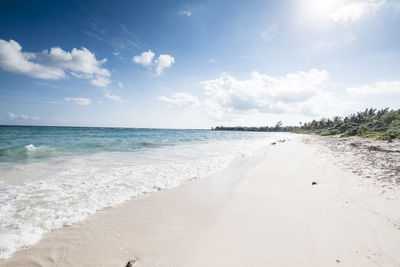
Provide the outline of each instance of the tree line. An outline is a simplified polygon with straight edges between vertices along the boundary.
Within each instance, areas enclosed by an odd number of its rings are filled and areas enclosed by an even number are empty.
[[[255,127],[246,127],[240,126],[230,127],[218,126],[214,128],[212,128],[212,130],[221,131],[244,131],[263,132],[293,132],[300,127],[294,126],[282,126],[283,123],[280,121],[278,121],[275,126],[271,127],[267,126]]]
[[[277,122],[275,126],[271,127],[266,126],[258,127],[244,127],[240,126],[234,127],[229,127],[219,126],[211,129],[213,130],[234,131],[246,131],[269,132],[284,132],[307,133],[317,134],[325,136],[336,135],[341,137],[358,136],[385,140],[400,139],[400,109],[396,110],[391,110],[387,108],[381,109],[367,108],[366,110],[357,112],[344,117],[336,116],[332,118],[324,118],[305,123],[300,122],[300,126],[283,126],[281,121]]]

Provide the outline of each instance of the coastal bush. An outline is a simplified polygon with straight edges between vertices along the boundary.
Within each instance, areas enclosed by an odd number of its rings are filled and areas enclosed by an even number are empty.
[[[335,135],[339,134],[339,131],[336,129],[329,128],[329,129],[324,130],[319,133],[320,135],[324,136]]]
[[[234,127],[229,127],[219,126],[211,129],[213,130],[236,131],[251,131],[274,132],[286,132],[305,133],[316,134],[325,136],[338,135],[342,137],[357,136],[361,136],[365,138],[370,138],[386,140],[400,139],[400,109],[396,110],[390,110],[386,108],[378,110],[373,108],[366,109],[366,110],[354,113],[344,117],[335,116],[332,119],[328,118],[322,118],[319,120],[313,120],[310,122],[303,123],[299,122],[300,126],[282,126],[282,122],[278,121],[274,126],[252,127],[244,127],[240,126]]]
[[[363,136],[370,130],[365,126],[367,125],[363,125],[359,127],[357,131],[357,133],[359,136]]]
[[[358,134],[358,127],[352,127],[348,129],[343,133],[342,133],[341,137],[347,137],[354,136]]]
[[[381,132],[386,130],[385,124],[381,121],[376,119],[368,123],[367,124],[367,128],[371,129],[373,131]]]
[[[313,133],[321,135],[339,135],[342,137],[346,137],[358,135],[367,138],[381,139],[383,140],[400,139],[400,110],[390,110],[387,108],[378,110],[371,108],[364,111],[351,114],[343,118],[336,116],[332,120],[323,118],[320,121],[314,120],[308,123],[304,123],[301,129],[302,132],[309,133]]]
[[[400,139],[400,119],[398,120],[393,120],[389,126],[389,128],[384,134],[383,132],[382,139],[385,140]]]

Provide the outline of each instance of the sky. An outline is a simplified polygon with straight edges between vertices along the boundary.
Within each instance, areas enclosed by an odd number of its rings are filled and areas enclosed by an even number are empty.
[[[272,126],[280,119],[284,125],[293,125],[323,117],[343,116],[370,107],[399,109],[400,102],[400,0],[319,0],[243,1],[229,0],[169,1],[104,1],[24,1],[2,1],[0,11],[0,125],[44,125],[163,128],[210,128],[214,126]]]

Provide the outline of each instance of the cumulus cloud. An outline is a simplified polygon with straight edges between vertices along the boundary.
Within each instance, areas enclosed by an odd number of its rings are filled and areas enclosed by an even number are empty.
[[[313,69],[307,73],[302,71],[291,73],[281,77],[274,77],[256,72],[253,72],[249,78],[244,80],[239,80],[229,75],[225,74],[219,78],[202,82],[207,100],[207,106],[212,108],[211,113],[215,112],[215,109],[219,109],[225,113],[240,111],[244,112],[253,111],[275,113],[279,113],[293,111],[298,111],[301,107],[299,104],[317,95],[321,91],[320,87],[324,85],[328,80],[328,72]]]
[[[90,105],[91,103],[91,99],[87,98],[68,97],[64,99],[66,100],[66,101],[74,103],[80,105]]]
[[[111,91],[107,90],[104,90],[104,96],[107,98],[117,102],[122,103],[126,102],[128,101],[124,99],[120,96],[111,94]]]
[[[165,68],[167,68],[171,67],[174,62],[175,62],[174,57],[171,56],[167,54],[163,55],[160,55],[156,61],[155,60],[156,68],[156,75],[160,75]]]
[[[121,81],[120,83],[119,81],[118,85],[121,89],[122,88],[124,87]]]
[[[363,1],[346,3],[340,6],[327,16],[336,23],[341,24],[346,24],[351,23],[357,21],[366,16],[375,14],[376,12],[386,4],[386,0],[365,0]]]
[[[143,65],[144,66],[149,66],[153,65],[153,59],[155,55],[151,50],[146,51],[148,52],[143,52],[142,54],[134,56],[132,60],[134,63]]]
[[[175,93],[168,97],[161,95],[158,99],[168,103],[172,106],[189,107],[195,107],[203,109],[209,116],[218,119],[255,114],[281,114],[285,113],[306,116],[314,116],[323,114],[326,116],[348,111],[352,105],[351,101],[345,101],[329,89],[331,84],[328,73],[323,70],[312,69],[309,71],[300,71],[294,72],[281,76],[274,76],[253,72],[247,79],[238,79],[228,74],[224,74],[217,78],[201,82],[203,89],[203,96],[199,98],[186,93]]]
[[[155,54],[150,50],[148,51],[143,53],[139,55],[134,56],[132,60],[133,62],[137,64],[141,64],[142,66],[147,67],[151,69],[154,69],[156,76],[162,75],[161,74],[165,68],[168,68],[172,66],[172,65],[175,61],[174,57],[171,56],[167,54],[159,55],[159,57],[155,59]]]
[[[45,79],[59,79],[65,77],[65,73],[62,69],[55,67],[42,65],[31,61],[37,58],[37,54],[32,53],[22,52],[22,47],[16,41],[12,40],[8,42],[0,39],[0,67],[4,70],[12,72],[25,74],[36,78]]]
[[[13,40],[7,41],[0,39],[0,68],[7,71],[28,75],[35,78],[53,80],[65,78],[68,73],[76,77],[90,80],[93,85],[101,86],[105,86],[110,83],[110,72],[106,69],[101,67],[108,59],[97,60],[94,54],[84,47],[80,49],[73,48],[71,52],[65,51],[59,47],[54,47],[49,50],[45,50],[39,53],[23,52],[19,43]]]
[[[184,92],[175,93],[170,96],[161,96],[157,99],[168,103],[172,106],[200,108],[214,119],[226,119],[245,118],[258,114],[275,114],[280,117],[285,114],[306,117],[331,117],[337,115],[343,115],[372,106],[376,107],[399,106],[396,100],[400,98],[400,81],[384,81],[363,85],[350,85],[336,83],[330,80],[328,72],[324,70],[312,69],[308,71],[299,71],[280,76],[274,76],[253,72],[248,78],[239,79],[225,73],[217,78],[201,82],[203,89],[203,96],[197,97]]]
[[[173,93],[170,97],[162,96],[158,97],[159,100],[169,103],[169,104],[181,107],[198,107],[200,104],[200,100],[196,97],[190,94],[182,92],[175,92],[177,93]]]

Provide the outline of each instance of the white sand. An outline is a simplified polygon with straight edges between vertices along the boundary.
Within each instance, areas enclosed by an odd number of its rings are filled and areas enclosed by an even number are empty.
[[[400,198],[385,198],[379,186],[332,163],[332,157],[319,146],[302,142],[302,136],[294,136],[290,142],[278,143],[261,161],[241,162],[215,176],[190,182],[174,189],[162,191],[131,200],[118,207],[104,210],[75,225],[46,234],[40,242],[28,249],[18,252],[6,261],[0,262],[0,266],[123,266],[133,256],[138,259],[137,266],[400,266]],[[317,185],[312,186],[311,181],[317,181]]]

